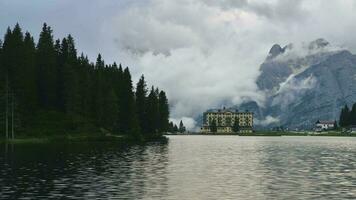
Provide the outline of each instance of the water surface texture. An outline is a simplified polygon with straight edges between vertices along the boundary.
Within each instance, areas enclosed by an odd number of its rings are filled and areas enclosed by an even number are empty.
[[[249,137],[227,136],[169,136],[168,143],[160,142],[152,143],[142,146],[120,147],[114,144],[100,143],[82,144],[78,143],[50,145],[3,145],[0,156],[0,199],[180,199],[323,199],[356,199],[356,138],[322,137]]]

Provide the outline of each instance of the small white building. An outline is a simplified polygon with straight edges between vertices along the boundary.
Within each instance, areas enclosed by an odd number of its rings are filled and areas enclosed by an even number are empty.
[[[328,130],[333,129],[334,129],[335,125],[335,122],[333,121],[324,121],[318,120],[315,125],[315,131],[319,132]]]

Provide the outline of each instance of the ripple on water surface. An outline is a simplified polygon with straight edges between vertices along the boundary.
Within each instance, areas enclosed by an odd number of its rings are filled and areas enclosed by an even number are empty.
[[[116,145],[104,143],[80,144],[35,145],[26,145],[2,146],[0,157],[0,199],[59,199],[63,198],[76,199],[94,199],[98,198],[107,199],[218,199],[356,199],[356,138],[318,137],[249,137],[227,136],[169,136],[168,143],[152,143],[142,146],[120,147]]]

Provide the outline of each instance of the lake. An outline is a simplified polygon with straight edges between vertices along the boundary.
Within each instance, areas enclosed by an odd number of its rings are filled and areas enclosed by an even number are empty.
[[[205,200],[210,199],[356,199],[356,138],[340,137],[250,137],[228,136],[168,136],[168,142],[155,142],[144,145],[125,147],[103,142],[99,143],[70,143],[29,145],[24,144],[1,146],[0,155],[0,199],[157,199],[201,199]]]

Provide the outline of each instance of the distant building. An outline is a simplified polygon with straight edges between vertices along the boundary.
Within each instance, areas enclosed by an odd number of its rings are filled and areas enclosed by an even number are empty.
[[[240,112],[237,110],[224,109],[226,108],[222,109],[206,112],[203,114],[203,125],[201,128],[201,132],[204,133],[211,133],[211,126],[214,120],[216,124],[216,132],[219,133],[231,133],[235,132],[233,127],[237,124],[235,122],[236,120],[238,127],[238,132],[241,133],[251,133],[253,130],[253,114],[254,113],[246,111],[244,112]]]
[[[335,121],[324,121],[318,120],[315,124],[315,131],[319,132],[333,129],[335,128]]]

